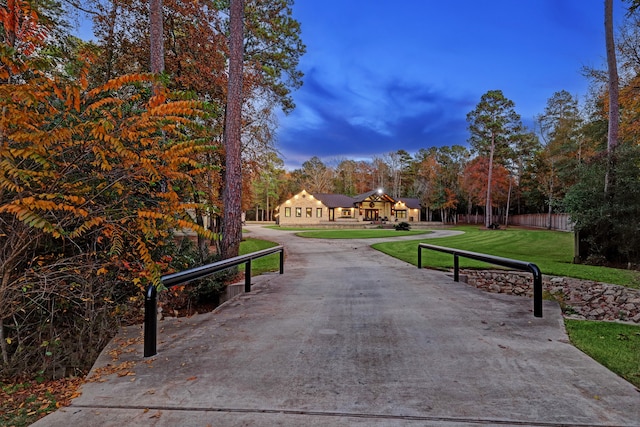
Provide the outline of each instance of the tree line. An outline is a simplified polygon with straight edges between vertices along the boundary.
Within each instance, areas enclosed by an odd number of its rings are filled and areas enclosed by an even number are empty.
[[[457,214],[486,214],[487,224],[506,221],[506,213],[517,214],[564,211],[563,201],[567,191],[579,181],[579,170],[602,149],[604,133],[597,123],[601,118],[586,119],[577,99],[566,91],[558,91],[548,101],[545,110],[535,118],[535,129],[526,129],[512,102],[499,90],[492,90],[484,94],[474,110],[468,113],[469,144],[423,148],[413,154],[401,149],[366,160],[335,159],[324,162],[316,156],[304,162],[300,168],[286,172],[283,160],[273,155],[263,163],[263,173],[253,184],[254,208],[258,219],[270,219],[273,213],[263,215],[262,210],[272,210],[279,204],[303,188],[313,193],[339,193],[351,196],[382,187],[393,198],[406,197],[418,198],[427,211],[428,219],[454,222]]]
[[[45,378],[85,373],[121,323],[140,321],[144,289],[150,285],[161,287],[160,276],[236,254],[240,244],[242,190],[250,182],[241,172],[250,170],[265,152],[273,152],[274,111],[294,109],[291,92],[302,84],[297,62],[304,52],[299,23],[292,18],[292,0],[206,0],[195,2],[168,0],[136,1],[126,0],[44,1],[8,0],[0,5],[0,282],[0,378],[38,373]],[[214,278],[187,289],[174,289],[174,293],[191,304],[211,296],[220,281]],[[83,41],[71,33],[73,13],[85,13],[93,20],[94,40]],[[197,237],[196,244],[177,235],[186,233]]]
[[[495,223],[506,223],[510,214],[547,213],[550,225],[552,212],[569,213],[579,236],[580,248],[577,257],[585,262],[632,266],[640,260],[640,229],[636,226],[640,212],[640,165],[638,156],[640,97],[638,89],[640,65],[640,19],[637,14],[638,2],[629,0],[624,22],[614,43],[611,0],[605,0],[604,7],[608,68],[604,70],[584,68],[583,73],[590,82],[590,92],[585,102],[580,103],[577,97],[564,90],[553,93],[542,112],[535,117],[533,128],[524,126],[514,103],[500,90],[491,90],[483,94],[475,108],[466,115],[469,135],[466,145],[423,148],[412,154],[402,149],[377,156],[368,161],[344,159],[323,160],[314,156],[293,171],[286,171],[282,160],[273,152],[263,159],[261,172],[253,182],[249,218],[272,220],[275,207],[302,189],[312,192],[354,195],[380,187],[393,197],[416,197],[427,210],[427,219],[454,222],[458,214],[481,213],[487,227]]]

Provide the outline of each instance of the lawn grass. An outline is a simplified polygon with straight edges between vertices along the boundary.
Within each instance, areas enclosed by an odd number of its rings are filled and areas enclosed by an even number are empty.
[[[628,270],[578,264],[573,264],[573,234],[565,232],[514,228],[503,230],[488,230],[473,226],[460,226],[452,229],[464,231],[464,234],[442,238],[392,242],[375,244],[373,248],[417,266],[417,244],[421,242],[526,261],[534,263],[539,267],[543,274],[578,278],[638,288],[640,284],[637,272]],[[423,266],[441,269],[453,269],[453,256],[433,251],[423,250]],[[488,264],[477,261],[460,258],[460,268],[487,268]]]
[[[266,272],[279,271],[280,266],[279,261],[279,253],[268,255],[251,261],[251,275],[256,276]],[[240,255],[242,255],[258,251],[279,245],[273,242],[259,239],[249,238],[244,238],[240,245]]]
[[[610,322],[590,321],[565,319],[565,325],[572,344],[612,371],[636,386],[640,388],[640,326]]]
[[[338,239],[357,239],[380,238],[427,234],[431,231],[425,230],[397,231],[393,229],[331,229],[329,230],[325,230],[307,231],[296,233],[297,236],[309,238]]]

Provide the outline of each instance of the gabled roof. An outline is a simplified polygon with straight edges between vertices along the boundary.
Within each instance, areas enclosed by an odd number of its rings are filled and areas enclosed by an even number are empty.
[[[372,190],[365,193],[363,193],[354,197],[354,202],[362,202],[366,200],[368,198],[372,196],[378,196],[382,199],[388,201],[395,204],[395,200],[391,197],[385,193],[380,194],[377,190]]]
[[[317,199],[321,201],[327,208],[354,207],[355,200],[348,196],[340,194],[318,193],[314,193],[313,196]]]
[[[421,204],[419,199],[415,198],[406,198],[402,197],[397,200],[399,202],[403,202],[407,208],[412,209],[419,209],[421,208]]]
[[[420,209],[421,205],[419,199],[413,198],[400,198],[395,201],[392,197],[385,193],[380,194],[377,190],[372,190],[353,197],[347,196],[342,194],[322,193],[309,193],[304,190],[301,193],[307,193],[322,203],[329,208],[349,208],[354,207],[356,203],[361,203],[373,196],[374,198],[378,197],[383,200],[394,204],[401,201],[410,209]]]

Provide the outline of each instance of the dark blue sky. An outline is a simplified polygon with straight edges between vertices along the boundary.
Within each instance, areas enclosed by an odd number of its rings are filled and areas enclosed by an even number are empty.
[[[413,153],[419,149],[442,145],[467,144],[466,114],[475,107],[483,93],[499,88],[515,105],[525,124],[532,126],[534,116],[543,112],[547,101],[556,91],[566,90],[583,101],[587,93],[588,80],[580,74],[583,67],[605,68],[604,33],[604,0],[402,0],[395,2],[379,0],[295,0],[294,17],[302,24],[302,38],[308,49],[299,66],[305,74],[303,87],[294,94],[297,109],[288,116],[280,116],[277,146],[288,168],[296,168],[314,155],[329,163],[338,159],[366,159],[400,149]],[[620,22],[625,11],[621,1],[617,0],[614,7],[615,20]]]

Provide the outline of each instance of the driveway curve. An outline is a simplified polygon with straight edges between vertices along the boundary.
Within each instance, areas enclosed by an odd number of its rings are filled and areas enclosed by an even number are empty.
[[[123,331],[96,363],[94,373],[105,367],[126,366],[126,372],[103,372],[99,381],[86,383],[72,405],[41,420],[36,426],[98,425],[185,426],[468,426],[490,425],[513,426],[638,426],[640,418],[640,392],[569,344],[558,305],[546,301],[543,318],[533,318],[531,299],[487,293],[454,281],[446,274],[415,267],[371,249],[368,241],[305,239],[291,233],[249,225],[252,236],[272,239],[286,246],[285,274],[267,274],[253,279],[253,291],[223,305],[213,313],[162,322],[158,356],[143,361],[139,327]]]

